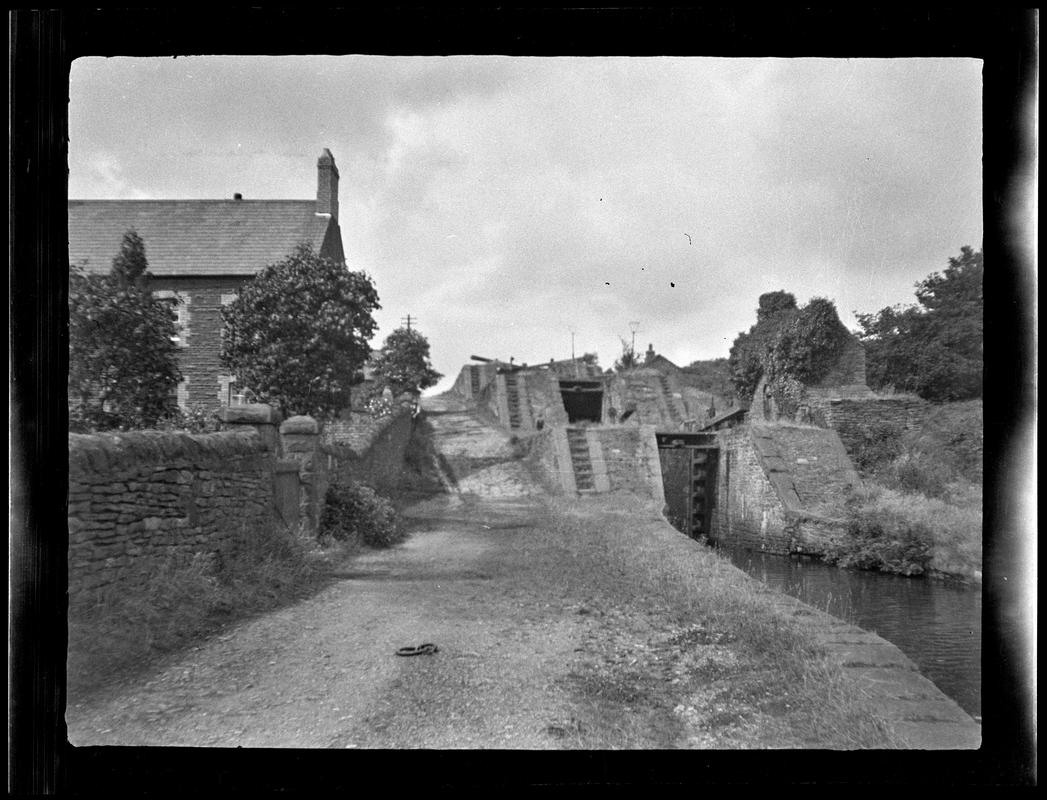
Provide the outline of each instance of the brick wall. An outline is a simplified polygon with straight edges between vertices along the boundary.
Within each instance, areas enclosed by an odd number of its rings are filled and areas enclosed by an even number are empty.
[[[186,563],[199,553],[208,557],[271,522],[275,515],[273,474],[276,457],[254,430],[198,435],[162,432],[139,432],[120,434],[71,434],[69,440],[69,588],[71,598],[142,581],[147,570],[169,560]]]
[[[236,277],[196,277],[192,278],[156,277],[149,284],[156,294],[174,293],[186,303],[179,305],[179,315],[186,324],[180,337],[182,346],[179,356],[179,366],[186,379],[185,384],[180,390],[180,402],[184,405],[215,410],[226,400],[229,377],[219,360],[222,333],[221,308],[233,299],[244,279]]]

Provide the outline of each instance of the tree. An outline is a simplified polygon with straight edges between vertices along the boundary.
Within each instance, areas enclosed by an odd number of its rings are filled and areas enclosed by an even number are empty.
[[[372,313],[380,307],[374,283],[365,273],[349,271],[343,263],[315,254],[309,245],[302,245],[284,261],[269,266],[239,289],[237,298],[222,310],[226,331],[221,350],[221,361],[234,375],[240,385],[251,390],[259,401],[276,405],[284,415],[310,414],[323,422],[349,407],[351,387],[363,380],[360,370],[370,354],[368,342],[377,328]]]
[[[112,272],[122,286],[133,284],[142,288],[147,277],[148,265],[143,241],[136,231],[132,229],[124,235],[119,253],[112,261]]]
[[[177,365],[176,316],[168,302],[155,298],[147,288],[148,266],[143,241],[132,230],[123,237],[120,254],[114,259],[111,273],[102,275],[88,274],[72,264],[70,268],[69,306],[69,358],[70,427],[75,431],[147,427],[178,414],[173,391],[182,377]]]
[[[887,307],[873,314],[856,314],[860,327],[859,338],[865,345],[868,383],[875,388],[891,387],[915,393],[928,400],[943,401],[967,399],[982,396],[984,285],[983,253],[964,245],[958,257],[950,257],[945,273],[934,273],[916,285],[917,305]]]
[[[622,343],[622,354],[615,362],[613,368],[617,373],[636,368],[640,365],[639,360],[632,345],[622,337],[619,337]]]
[[[435,384],[443,375],[433,369],[430,360],[430,346],[426,337],[416,330],[402,328],[391,332],[386,339],[382,349],[374,359],[375,374],[379,382],[389,386],[396,396],[404,392],[416,393]]]

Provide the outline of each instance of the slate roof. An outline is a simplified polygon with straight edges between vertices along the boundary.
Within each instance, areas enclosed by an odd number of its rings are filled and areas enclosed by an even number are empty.
[[[333,224],[330,215],[316,213],[316,200],[70,200],[68,204],[69,251],[70,264],[79,264],[86,259],[87,272],[108,272],[126,231],[133,228],[143,238],[150,272],[157,276],[182,276],[254,275],[268,265],[281,261],[300,243],[310,243],[319,254],[329,225]]]

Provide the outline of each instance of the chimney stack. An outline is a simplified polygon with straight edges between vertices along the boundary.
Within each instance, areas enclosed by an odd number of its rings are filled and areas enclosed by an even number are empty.
[[[331,215],[335,222],[338,218],[338,188],[339,174],[333,156],[328,148],[324,148],[318,162],[318,179],[316,212]]]

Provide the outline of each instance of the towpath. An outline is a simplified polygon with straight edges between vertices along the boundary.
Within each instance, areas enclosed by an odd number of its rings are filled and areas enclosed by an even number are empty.
[[[406,512],[414,531],[402,546],[357,557],[332,586],[306,601],[246,623],[193,649],[135,685],[121,685],[83,704],[71,699],[69,734],[72,744],[255,747],[305,747],[540,748],[558,745],[566,703],[562,684],[588,621],[548,600],[538,586],[519,583],[516,568],[527,553],[512,546],[514,536],[541,522],[538,490],[522,465],[513,459],[509,437],[440,399],[426,403],[440,449],[451,463],[491,463],[459,478],[459,492],[416,505]],[[437,654],[397,658],[398,647],[436,643]]]

